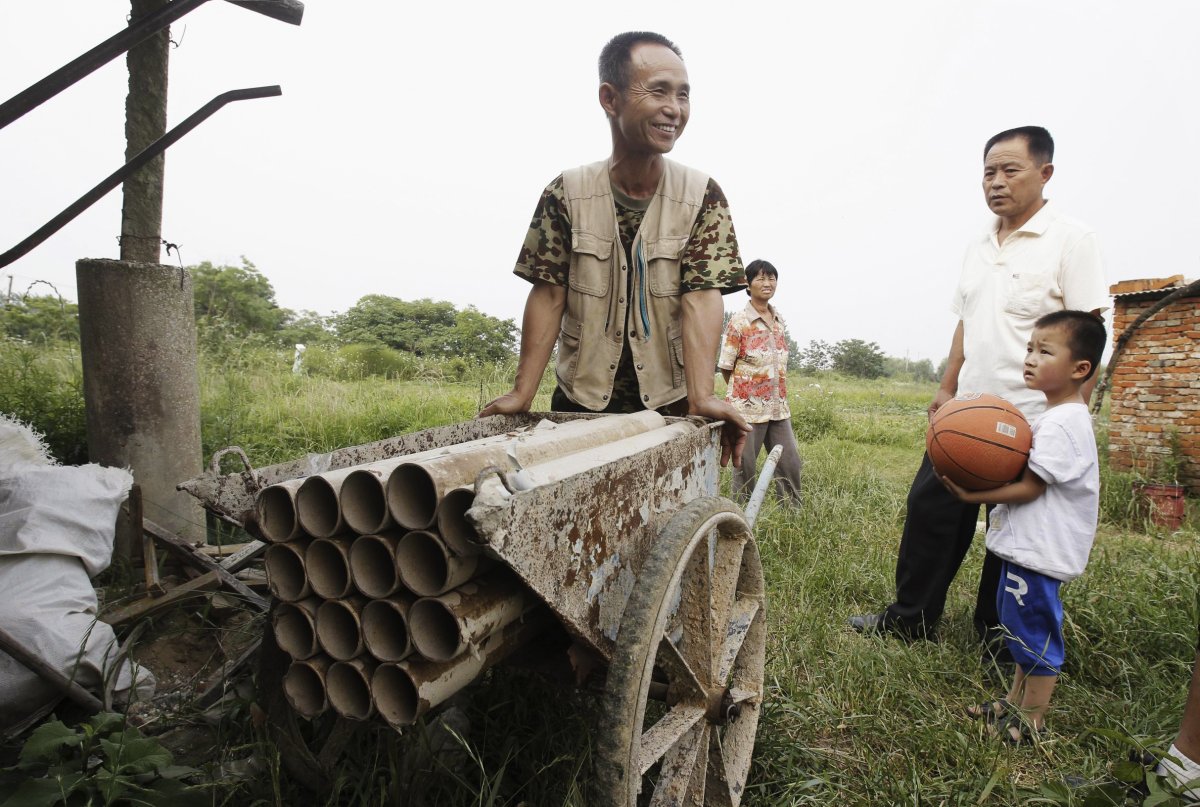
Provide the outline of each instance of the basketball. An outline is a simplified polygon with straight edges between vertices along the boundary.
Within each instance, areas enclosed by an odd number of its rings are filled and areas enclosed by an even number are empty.
[[[1032,442],[1031,428],[1022,413],[1002,397],[985,393],[969,393],[960,395],[944,404],[936,411],[928,427],[926,438],[927,452],[937,472],[969,490],[991,490],[1013,481],[1022,473],[1028,458]]]

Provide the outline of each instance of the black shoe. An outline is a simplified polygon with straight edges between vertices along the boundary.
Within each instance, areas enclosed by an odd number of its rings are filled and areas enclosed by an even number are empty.
[[[856,631],[863,634],[889,634],[910,642],[919,639],[937,642],[935,631],[924,626],[917,628],[909,627],[893,619],[889,619],[886,611],[877,613],[854,616],[848,620],[851,627]]]

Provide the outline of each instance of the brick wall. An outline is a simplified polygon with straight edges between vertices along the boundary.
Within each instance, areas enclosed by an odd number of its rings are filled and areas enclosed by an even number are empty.
[[[1113,374],[1110,405],[1109,449],[1110,466],[1119,470],[1135,470],[1148,477],[1153,473],[1155,464],[1168,452],[1167,443],[1171,430],[1177,430],[1186,457],[1178,479],[1194,493],[1200,492],[1200,296],[1178,299],[1142,325],[1126,346]],[[1167,292],[1154,292],[1150,294],[1115,298],[1113,330],[1114,340],[1140,315]]]

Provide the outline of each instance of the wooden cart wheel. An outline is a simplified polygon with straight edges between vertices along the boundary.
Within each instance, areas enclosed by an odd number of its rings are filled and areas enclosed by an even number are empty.
[[[692,501],[672,517],[651,550],[624,611],[606,684],[604,711],[597,744],[596,803],[616,805],[715,805],[737,807],[745,789],[762,701],[766,635],[763,573],[757,547],[740,509],[724,498],[705,498]]]

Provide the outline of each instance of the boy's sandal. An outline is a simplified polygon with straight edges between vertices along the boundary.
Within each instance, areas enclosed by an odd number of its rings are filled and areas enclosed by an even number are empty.
[[[1022,719],[1018,713],[1013,712],[1000,718],[994,725],[992,729],[995,733],[1005,744],[1017,746],[1040,742],[1048,738],[1050,733],[1046,724],[1036,730]]]
[[[989,724],[994,724],[1001,719],[1015,711],[1013,705],[1005,698],[1000,698],[993,701],[991,700],[979,704],[966,707],[966,712],[969,717],[979,720],[983,720]]]

